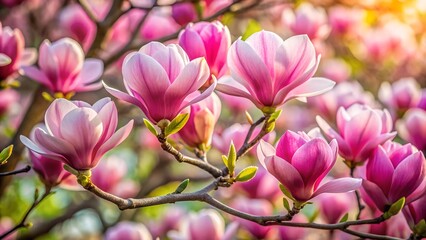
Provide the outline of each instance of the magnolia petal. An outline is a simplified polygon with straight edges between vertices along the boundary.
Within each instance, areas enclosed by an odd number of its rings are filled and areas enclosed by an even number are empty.
[[[392,203],[398,200],[402,197],[407,197],[420,185],[421,181],[424,177],[422,173],[424,166],[424,158],[421,152],[416,152],[408,157],[397,166],[394,171],[390,189],[389,194],[389,199]]]
[[[126,125],[122,127],[118,130],[101,146],[96,154],[95,160],[97,160],[107,152],[118,145],[126,139],[130,133],[133,127],[134,120],[130,120]]]
[[[389,202],[387,198],[384,194],[381,188],[379,187],[374,183],[364,179],[362,182],[362,185],[364,190],[377,207],[379,209],[382,211],[385,211],[385,206],[390,203]]]
[[[257,156],[260,163],[265,169],[267,169],[265,165],[265,158],[271,156],[275,155],[276,150],[275,149],[272,145],[262,139],[261,139],[257,147]]]
[[[52,85],[48,78],[45,74],[44,72],[33,66],[25,66],[27,67],[23,67],[23,69],[24,75],[44,85],[49,88],[51,88]]]
[[[171,102],[175,99],[183,100],[186,96],[193,92],[197,90],[209,79],[210,73],[208,66],[204,58],[198,58],[193,60],[185,66],[177,77],[167,90],[166,89],[165,96],[166,102]]]
[[[101,60],[97,59],[86,59],[83,64],[81,71],[78,77],[80,79],[81,83],[86,84],[91,83],[97,80],[102,76],[104,68],[103,62]]]
[[[304,196],[305,186],[302,178],[298,171],[288,162],[281,158],[276,156],[270,156],[265,158],[264,162],[267,169],[269,173],[270,173],[281,183],[289,190],[294,197],[303,198],[303,201],[311,196]]]
[[[62,136],[61,133],[60,129],[61,127],[61,123],[66,114],[67,114],[78,107],[72,102],[65,99],[60,98],[53,101],[52,103],[46,111],[45,116],[45,123],[47,131],[51,133],[52,135],[57,136]]]
[[[362,183],[362,179],[356,178],[338,178],[340,179],[335,179],[328,182],[320,186],[315,192],[312,197],[318,196],[319,195],[323,193],[341,193],[348,192],[356,190],[360,187]]]
[[[8,56],[2,53],[0,53],[0,67],[5,66],[11,63],[11,58]]]
[[[320,78],[314,77],[316,78],[312,78],[305,82],[300,85],[289,92],[284,101],[285,102],[293,98],[300,97],[310,97],[319,95],[324,93],[332,89],[336,83],[335,82],[325,78]]]
[[[149,112],[144,103],[140,101],[134,97],[130,95],[116,89],[110,87],[104,82],[102,82],[102,83],[104,87],[110,94],[119,99],[127,102],[139,107],[150,120],[152,120],[152,118],[150,116]]]
[[[387,154],[383,148],[379,146],[374,153],[367,163],[366,174],[366,178],[370,181],[374,183],[381,188],[383,192],[387,195],[391,186],[392,178],[394,172],[394,168]]]

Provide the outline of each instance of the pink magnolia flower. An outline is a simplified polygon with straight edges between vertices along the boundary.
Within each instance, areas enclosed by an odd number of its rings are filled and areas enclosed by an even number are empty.
[[[204,239],[219,240],[227,240],[232,239],[237,229],[235,224],[230,224],[225,231],[225,222],[223,218],[216,210],[210,209],[206,209],[201,211],[198,213],[192,213],[186,218],[182,220],[180,227],[179,232],[175,231],[171,231],[168,235],[171,239],[176,240],[200,240]]]
[[[240,197],[235,199],[235,200],[231,202],[231,206],[240,211],[246,213],[253,215],[260,216],[266,216],[271,215],[273,211],[273,207],[271,203],[264,199],[251,199]],[[272,228],[271,226],[262,226],[254,222],[244,219],[236,217],[233,217],[234,221],[240,223],[241,227],[245,229],[257,239],[268,239],[267,236]]]
[[[426,150],[426,111],[421,109],[414,108],[407,111],[403,119],[399,120],[396,125],[397,130],[400,136],[405,140],[411,143],[419,149],[422,150]]]
[[[284,41],[275,33],[266,31],[262,31],[251,35],[245,42],[240,39],[233,43],[228,53],[228,66],[231,72],[232,78],[223,78],[219,81],[217,89],[227,94],[243,97],[249,99],[260,109],[265,112],[269,113],[274,111],[276,107],[280,106],[290,99],[317,95],[325,92],[329,90],[334,86],[334,82],[327,79],[319,78],[312,78],[318,66],[319,60],[316,56],[314,47],[306,35],[295,36]]]
[[[85,102],[79,101],[69,101],[65,99],[55,99],[46,112],[45,117],[46,130],[39,128],[34,129],[34,140],[31,140],[24,136],[21,136],[21,142],[31,150],[45,157],[61,161],[64,163],[77,170],[87,170],[95,167],[103,155],[108,151],[120,144],[129,134],[133,125],[133,120],[115,132],[118,120],[116,105],[108,98],[103,98],[97,102],[92,106]]]
[[[361,25],[364,17],[364,13],[362,9],[350,8],[342,6],[334,6],[329,9],[329,23],[332,30],[332,34],[342,34],[340,35],[349,34],[356,34],[357,30]]]
[[[336,83],[340,83],[345,81],[349,79],[351,74],[351,68],[344,60],[336,58],[337,59],[328,59],[322,62],[322,64],[320,67],[320,71],[323,76],[336,82]]]
[[[331,121],[335,121],[336,115],[340,107],[346,109],[355,104],[364,104],[369,106],[373,108],[376,104],[374,97],[370,92],[364,90],[360,84],[356,81],[349,82],[343,82],[336,85],[333,89],[326,93],[318,96],[313,97],[308,99],[308,104],[314,108],[320,115],[322,117],[326,119]]]
[[[172,120],[186,107],[202,100],[209,96],[215,88],[215,84],[212,85],[200,95],[197,90],[205,83],[209,76],[209,70],[206,61],[202,58],[198,58],[191,61],[181,47],[175,44],[171,44],[166,46],[158,42],[150,42],[139,50],[128,55],[124,61],[123,66],[123,78],[128,94],[104,85],[109,93],[122,100],[133,104],[139,107],[150,121],[156,123],[163,119]]]
[[[397,112],[395,114],[401,115],[409,109],[415,107],[419,104],[422,95],[422,91],[420,86],[414,78],[403,78],[391,84],[387,82],[383,82],[380,87],[378,95],[381,102],[383,103],[392,110]]]
[[[385,148],[381,146],[377,147],[367,163],[366,168],[366,175],[363,181],[363,188],[380,211],[385,212],[395,202],[405,196],[407,204],[421,196],[425,189],[421,185],[424,180],[425,175],[424,164],[425,159],[423,153],[416,150],[409,144],[403,146],[392,144],[388,144]]]
[[[205,57],[210,69],[211,74],[217,78],[221,77],[227,73],[226,58],[231,42],[231,36],[228,28],[218,21],[212,22],[200,22],[188,25],[185,30],[182,31],[179,36],[179,43],[186,52],[191,60],[200,57]],[[207,82],[205,87],[208,87],[211,83],[212,79],[208,82]]]
[[[402,211],[407,222],[410,228],[413,230],[416,225],[423,220],[426,221],[426,194],[423,195],[423,196],[416,200],[408,204]],[[422,235],[426,237],[426,233],[424,229]]]
[[[13,30],[9,27],[3,27],[0,21],[0,81],[3,81],[15,75],[21,67],[25,65],[29,65],[33,63],[36,55],[35,52],[29,49],[24,49],[25,45],[24,38],[21,31],[18,29],[13,29]]]
[[[336,119],[337,125],[337,132],[331,128],[325,120],[318,116],[316,119],[319,126],[329,139],[336,139],[339,146],[339,153],[345,160],[349,164],[353,167],[366,161],[377,146],[393,138],[396,134],[396,132],[390,133],[392,126],[392,120],[388,111],[373,109],[365,105],[354,104],[346,110],[342,107],[339,108]]]
[[[176,22],[182,26],[194,21],[197,19],[197,13],[194,4],[190,2],[179,2],[177,3],[172,5],[172,15],[171,15]]]
[[[123,221],[108,229],[105,234],[105,240],[119,240],[123,239],[130,240],[152,240],[152,237],[149,231],[144,224],[140,223],[124,221]]]
[[[298,35],[303,34],[307,34],[310,39],[313,40],[319,39],[320,40],[326,38],[330,32],[330,28],[327,23],[327,17],[326,13],[324,9],[320,7],[317,8],[309,3],[303,3],[294,12],[288,8],[282,12],[282,17],[284,25],[289,27],[293,34]]]
[[[133,181],[124,179],[128,171],[126,163],[123,160],[116,156],[111,156],[107,158],[102,160],[92,171],[91,181],[98,187],[102,190],[124,198],[127,197],[133,197],[137,192],[137,188]]]
[[[62,10],[59,16],[59,23],[61,28],[67,36],[71,37],[77,41],[82,44],[84,50],[87,52],[91,45],[95,37],[96,33],[96,26],[87,15],[81,7],[80,5],[76,4],[68,5],[68,6]]]
[[[75,40],[68,38],[63,38],[51,44],[47,39],[40,45],[38,63],[40,67],[38,68],[33,66],[24,68],[25,75],[44,85],[54,93],[61,93],[65,94],[86,91],[91,91],[99,89],[101,86],[100,82],[94,82],[101,77],[103,70],[103,62],[97,59],[90,59],[84,60],[84,53],[81,47]]]
[[[201,101],[190,106],[189,113],[189,118],[187,122],[183,128],[179,132],[179,136],[188,146],[196,148],[203,149],[210,146],[215,125],[219,118],[221,110],[221,104],[220,100],[214,92],[213,94]]]
[[[19,5],[25,1],[26,0],[0,0],[0,6],[3,6],[11,8]]]
[[[154,8],[154,9],[147,18],[141,29],[140,36],[146,41],[152,41],[168,35],[173,34],[180,29],[180,25],[175,22],[171,16],[171,9],[165,8]],[[161,25],[163,27],[157,27]]]
[[[271,145],[261,140],[257,149],[259,161],[279,182],[285,186],[297,202],[305,202],[323,193],[341,193],[356,190],[361,184],[361,180],[352,178],[342,178],[329,181],[327,183],[320,185],[325,176],[327,175],[336,162],[338,148],[336,140],[332,140],[329,144],[323,138],[315,138],[311,139],[308,135],[302,132],[298,134],[291,131],[286,131],[277,144],[276,149]]]

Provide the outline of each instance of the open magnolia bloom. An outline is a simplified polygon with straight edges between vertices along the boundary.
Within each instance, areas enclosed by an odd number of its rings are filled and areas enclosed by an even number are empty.
[[[68,38],[63,38],[52,43],[48,40],[43,41],[39,50],[39,58],[38,60],[39,68],[33,66],[25,67],[24,70],[25,75],[42,84],[54,93],[61,93],[64,95],[71,93],[97,90],[102,86],[100,82],[96,82],[101,76],[103,72],[103,62],[98,59],[86,59],[82,48],[75,40]]]
[[[210,75],[209,68],[204,58],[198,58],[190,61],[187,55],[179,45],[175,44],[170,44],[166,46],[158,42],[150,42],[144,46],[137,52],[130,53],[125,59],[123,65],[123,79],[128,94],[122,92],[118,90],[105,85],[106,90],[114,96],[122,100],[133,104],[139,107],[150,121],[157,123],[163,119],[172,120],[185,108],[208,97],[214,90],[216,83],[214,83],[202,93],[198,93],[198,89],[206,82]]]
[[[361,186],[361,179],[349,178],[343,178],[335,179],[321,185],[322,181],[334,165],[336,161],[338,148],[336,140],[332,140],[329,144],[323,138],[312,138],[303,132],[298,134],[288,130],[280,139],[275,149],[272,145],[261,140],[257,149],[259,161],[291,194],[295,200],[302,203],[307,201],[322,193],[341,193],[355,190]]]
[[[69,101],[65,99],[56,99],[50,106],[46,112],[45,119],[46,129],[38,128],[34,129],[34,136],[33,141],[24,136],[21,136],[21,142],[32,151],[49,158],[61,161],[76,170],[88,170],[96,166],[99,161],[104,154],[122,142],[129,134],[133,125],[133,119],[123,127],[116,131],[118,120],[117,110],[115,105],[110,98],[103,98],[97,102],[92,106],[85,102],[81,101]]]
[[[316,55],[314,47],[307,35],[300,35],[291,37],[284,41],[275,33],[267,31],[263,31],[252,34],[245,42],[239,39],[232,44],[227,56],[227,61],[232,77],[225,77],[219,80],[217,90],[227,94],[246,98],[250,100],[260,109],[266,113],[274,112],[275,108],[280,106],[289,100],[295,98],[314,96],[325,92],[329,90],[334,86],[335,82],[324,78],[312,78],[316,71],[319,63],[320,57]]]

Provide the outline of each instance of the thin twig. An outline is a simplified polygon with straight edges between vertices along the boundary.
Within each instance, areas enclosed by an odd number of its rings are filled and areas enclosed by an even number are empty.
[[[360,219],[361,214],[362,210],[366,207],[361,203],[361,198],[358,190],[353,191],[355,192],[356,197],[357,201],[358,211],[356,218],[357,220]],[[354,177],[354,175],[355,167],[351,167],[350,170],[350,175],[353,179]]]
[[[0,239],[2,239],[11,234],[17,230],[21,228],[26,227],[27,225],[26,221],[31,212],[46,198],[51,194],[50,188],[46,187],[45,192],[41,197],[40,199],[37,199],[37,195],[35,198],[33,203],[27,211],[20,222],[14,227],[0,236]],[[36,191],[38,191],[37,188]]]
[[[31,168],[28,164],[27,166],[21,169],[15,170],[13,171],[0,173],[0,177],[6,176],[13,175],[21,173],[23,173],[27,172],[31,170]]]

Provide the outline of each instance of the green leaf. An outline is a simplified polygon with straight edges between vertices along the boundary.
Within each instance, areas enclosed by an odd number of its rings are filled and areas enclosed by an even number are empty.
[[[228,160],[227,156],[223,155],[222,154],[222,159],[225,166],[229,169],[228,164]]]
[[[268,123],[270,123],[274,122],[278,119],[282,112],[282,110],[278,110],[276,111],[270,115],[269,120],[268,118]]]
[[[349,215],[347,212],[341,219],[339,222],[340,223],[346,222],[348,219]]]
[[[384,213],[383,216],[386,219],[388,219],[393,216],[399,213],[404,206],[405,204],[405,197],[403,197],[397,201],[390,206],[389,210]]]
[[[281,191],[282,191],[284,195],[288,197],[290,199],[294,201],[296,200],[294,198],[284,185],[280,184],[279,186]]]
[[[236,156],[237,158],[235,146],[232,141],[231,143],[228,154],[227,159],[227,164],[225,164],[227,167],[229,171],[231,178],[234,174],[234,172],[236,164]]]
[[[10,145],[4,149],[0,152],[0,165],[2,165],[6,163],[7,163],[7,161],[10,157],[12,153],[13,149],[13,145]]]
[[[267,125],[266,129],[265,129],[267,133],[269,133],[273,131],[275,127],[275,122],[268,122]]]
[[[158,135],[157,131],[154,126],[149,120],[144,118],[143,121],[145,125],[151,133],[155,135],[156,136]]]
[[[253,34],[262,30],[263,29],[262,27],[256,20],[252,19],[250,20],[249,21],[247,27],[243,35],[242,36],[242,40],[245,40]]]
[[[312,215],[308,218],[308,222],[310,223],[313,223],[318,216],[320,212],[319,210],[315,210]]]
[[[174,193],[179,194],[183,192],[187,187],[189,183],[189,179],[186,179],[182,181],[179,185],[174,192]]]
[[[184,127],[189,118],[189,113],[183,113],[185,114],[180,114],[171,121],[169,125],[165,128],[165,135],[166,137],[176,133]]]
[[[426,236],[426,220],[424,219],[423,219],[415,225],[414,228],[413,232],[423,237]]]
[[[236,176],[235,180],[241,182],[243,182],[248,181],[254,177],[256,173],[258,168],[255,166],[249,166],[244,169]]]
[[[291,210],[289,202],[287,199],[288,198],[283,197],[283,205],[285,209],[289,212]]]

